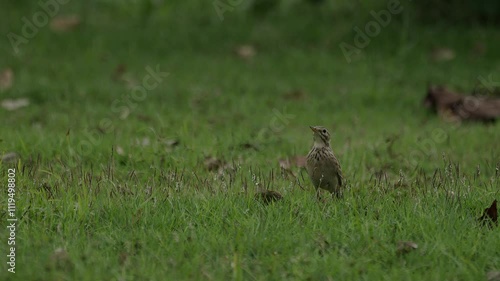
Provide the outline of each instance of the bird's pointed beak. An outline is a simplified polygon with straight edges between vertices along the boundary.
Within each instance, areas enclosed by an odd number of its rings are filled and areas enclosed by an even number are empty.
[[[315,127],[311,126],[309,126],[310,128],[313,132],[317,132],[317,129]]]

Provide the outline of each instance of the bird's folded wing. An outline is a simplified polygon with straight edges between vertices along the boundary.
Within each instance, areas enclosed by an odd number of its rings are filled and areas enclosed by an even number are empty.
[[[328,158],[329,163],[328,164],[329,169],[328,173],[336,176],[336,177],[338,181],[338,185],[339,187],[342,186],[343,182],[343,177],[341,167],[337,159],[335,158]]]

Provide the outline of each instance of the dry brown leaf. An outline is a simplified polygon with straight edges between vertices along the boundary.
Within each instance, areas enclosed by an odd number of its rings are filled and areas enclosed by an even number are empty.
[[[461,123],[462,121],[462,119],[450,109],[448,108],[446,109],[439,109],[438,114],[439,118],[448,123],[457,124],[457,125]]]
[[[249,143],[244,143],[240,144],[239,148],[240,146],[243,149],[252,149],[256,151],[259,151],[259,147],[258,149],[257,145],[253,144],[248,142]]]
[[[81,24],[81,20],[79,16],[75,15],[66,15],[62,16],[58,16],[52,19],[50,23],[50,26],[51,30],[59,32],[66,32],[71,31],[75,29]]]
[[[13,152],[9,152],[1,156],[0,161],[4,163],[15,163],[19,159],[19,155],[17,153]]]
[[[135,115],[138,120],[145,122],[149,122],[153,119],[151,117],[146,114],[138,113]]]
[[[270,190],[261,190],[256,193],[254,197],[255,197],[256,200],[260,200],[265,204],[269,204],[283,199],[283,196],[278,192]]]
[[[127,89],[132,89],[135,87],[140,85],[140,84],[134,75],[128,72],[127,73],[127,68],[125,64],[119,64],[115,69],[111,76],[111,79],[117,82],[123,83]]]
[[[306,94],[301,90],[294,90],[284,94],[283,97],[284,99],[289,100],[303,100],[306,98]]]
[[[1,106],[5,109],[11,111],[17,110],[17,109],[28,106],[29,104],[29,99],[27,98],[20,98],[16,99],[6,99],[2,101]]]
[[[424,101],[424,106],[431,109],[447,122],[459,123],[462,121],[479,121],[485,123],[491,123],[500,117],[500,99],[491,97],[466,95],[454,92],[443,86],[429,86]]]
[[[483,211],[483,214],[478,220],[482,223],[491,227],[498,224],[498,215],[497,204],[497,200],[495,199],[490,206]]]
[[[455,54],[454,50],[451,49],[446,47],[436,47],[438,48],[434,48],[431,53],[431,59],[434,61],[439,62],[450,61],[454,59],[456,55]]]
[[[398,243],[396,253],[399,255],[406,254],[418,248],[418,246],[415,242],[409,241],[398,241]]]
[[[448,109],[452,106],[451,105],[461,100],[462,99],[462,95],[458,93],[451,91],[447,87],[439,85],[429,85],[427,89],[427,93],[424,99],[424,106],[432,110],[436,113],[443,110]]]
[[[487,277],[487,281],[500,281],[500,271],[489,271],[486,276]]]
[[[242,45],[236,48],[236,54],[240,57],[244,59],[249,59],[253,58],[256,54],[256,49],[251,45]]]
[[[210,171],[217,171],[225,165],[225,162],[215,157],[211,156],[206,156],[205,159],[204,164],[207,170]]]
[[[0,72],[0,91],[4,91],[9,89],[12,87],[14,78],[14,74],[12,70],[13,69],[8,68]]]
[[[481,121],[485,123],[489,123],[493,122],[500,117],[500,99],[496,98],[487,97],[483,97],[465,96],[462,100],[452,105],[452,109],[454,113],[458,115],[462,120],[477,121]]]
[[[119,81],[123,79],[123,75],[126,73],[127,69],[127,68],[125,64],[119,64],[115,69],[113,72],[112,76],[112,80],[117,81]]]

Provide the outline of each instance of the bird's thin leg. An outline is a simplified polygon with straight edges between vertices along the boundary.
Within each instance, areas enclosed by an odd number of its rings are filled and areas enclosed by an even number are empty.
[[[333,199],[341,199],[343,195],[342,194],[340,191],[331,191],[331,195]]]

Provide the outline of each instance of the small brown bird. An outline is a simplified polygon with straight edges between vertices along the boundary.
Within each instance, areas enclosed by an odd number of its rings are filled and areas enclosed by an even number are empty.
[[[319,188],[327,190],[338,197],[342,196],[343,177],[340,165],[330,146],[330,135],[327,129],[321,126],[309,126],[313,132],[314,145],[308,154],[307,157],[306,169],[316,189],[318,198],[319,198]]]

